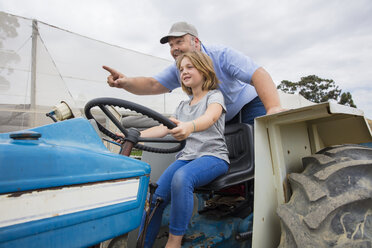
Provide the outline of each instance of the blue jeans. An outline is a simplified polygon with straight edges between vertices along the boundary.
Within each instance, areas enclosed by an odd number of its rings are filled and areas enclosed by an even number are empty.
[[[247,123],[253,125],[254,125],[254,119],[257,117],[265,115],[266,113],[265,107],[259,97],[258,96],[255,98],[250,102],[243,106],[240,113],[239,113],[231,119],[232,120],[226,122],[226,124],[240,123],[240,115],[241,113],[241,122],[243,123]]]
[[[166,169],[157,182],[158,186],[153,197],[152,208],[155,204],[157,197],[161,197],[164,201],[157,209],[148,227],[145,243],[145,247],[152,247],[152,246],[160,228],[163,212],[166,206],[171,202],[169,230],[172,235],[183,235],[186,231],[190,220],[192,216],[194,202],[193,195],[194,188],[202,186],[209,183],[219,176],[225,174],[228,169],[228,162],[213,156],[203,156],[194,160],[177,160]],[[140,231],[143,227],[144,219],[143,217]]]

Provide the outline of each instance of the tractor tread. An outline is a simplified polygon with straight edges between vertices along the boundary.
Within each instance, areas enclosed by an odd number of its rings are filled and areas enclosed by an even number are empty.
[[[279,248],[312,247],[336,247],[340,248],[349,247],[371,247],[372,241],[372,148],[355,145],[340,145],[323,149],[316,154],[302,159],[304,171],[300,173],[293,173],[287,176],[293,193],[289,201],[278,208],[277,212],[281,221],[282,229],[282,234]]]
[[[284,205],[282,205],[278,208],[277,212],[279,216],[283,222],[285,226],[290,232],[293,239],[297,247],[310,247],[313,242],[312,241],[311,237],[308,236],[301,223],[301,219],[302,217],[298,215],[292,213],[291,209]]]
[[[289,175],[289,181],[292,186],[295,182],[298,186],[302,187],[305,192],[307,197],[311,202],[316,201],[326,196],[326,192],[321,188],[319,184],[316,183],[306,176],[297,173],[293,173]]]
[[[314,174],[314,176],[320,180],[325,180],[333,174],[343,169],[348,168],[352,166],[363,166],[372,165],[372,161],[368,160],[356,160],[354,161],[348,161],[332,165]]]
[[[322,222],[326,219],[329,214],[335,210],[345,205],[364,200],[371,198],[372,194],[372,190],[360,189],[361,190],[350,191],[336,197],[332,198],[328,198],[327,201],[323,201],[319,206],[305,216],[304,221],[311,229],[315,229],[319,227]]]
[[[313,156],[309,156],[302,158],[302,163],[307,166],[309,164],[314,163],[326,165],[327,164],[334,163],[336,162],[335,159],[330,157],[323,154],[314,154]]]

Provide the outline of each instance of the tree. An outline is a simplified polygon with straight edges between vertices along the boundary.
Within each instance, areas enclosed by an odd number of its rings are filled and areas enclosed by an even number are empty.
[[[322,79],[315,75],[310,75],[302,78],[299,82],[292,82],[287,80],[283,80],[277,88],[282,91],[288,93],[292,94],[297,93],[301,95],[308,100],[317,103],[326,102],[330,100],[334,100],[343,105],[350,106],[356,108],[356,106],[353,101],[352,96],[350,92],[344,92],[341,94],[342,90],[338,87],[332,79]]]

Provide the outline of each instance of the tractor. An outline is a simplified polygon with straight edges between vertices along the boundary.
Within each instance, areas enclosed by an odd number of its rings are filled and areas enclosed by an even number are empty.
[[[365,118],[360,110],[329,102],[311,105],[257,118],[254,127],[248,124],[238,123],[226,126],[225,136],[231,162],[229,171],[209,184],[195,190],[195,210],[181,247],[251,247],[256,248],[291,247],[372,247],[372,175],[371,122]],[[145,212],[145,226],[151,219],[148,203],[156,186],[154,175],[174,160],[174,154],[183,148],[184,144],[169,137],[158,139],[140,138],[138,128],[129,127],[125,117],[121,121],[110,111],[111,106],[128,109],[173,129],[174,124],[166,117],[148,108],[133,102],[111,98],[96,98],[86,104],[83,117],[70,118],[68,114],[55,123],[26,130],[0,134],[0,247],[143,247],[143,238],[146,228],[139,234],[138,229]],[[122,145],[115,142],[120,137],[99,121],[96,114],[100,109],[125,137]],[[169,213],[165,211],[163,219],[164,226],[158,236],[155,247],[163,247],[166,239]],[[130,156],[134,148],[143,150],[141,161]],[[103,140],[118,146],[119,152],[111,152],[104,144]],[[55,110],[50,116],[59,112]]]

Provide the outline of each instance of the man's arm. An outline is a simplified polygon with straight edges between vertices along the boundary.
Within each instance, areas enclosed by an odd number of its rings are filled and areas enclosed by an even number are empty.
[[[264,105],[266,110],[267,114],[272,114],[277,113],[282,111],[286,111],[281,106],[278,92],[274,83],[271,77],[267,71],[261,67],[254,72],[254,73],[251,80],[252,84],[255,88],[257,93]]]
[[[107,79],[107,83],[108,83],[110,87],[122,88],[123,89],[134,94],[141,95],[152,95],[166,93],[170,91],[155,79],[151,77],[127,77],[123,74],[107,66],[103,66],[103,69],[107,70],[110,74]]]

